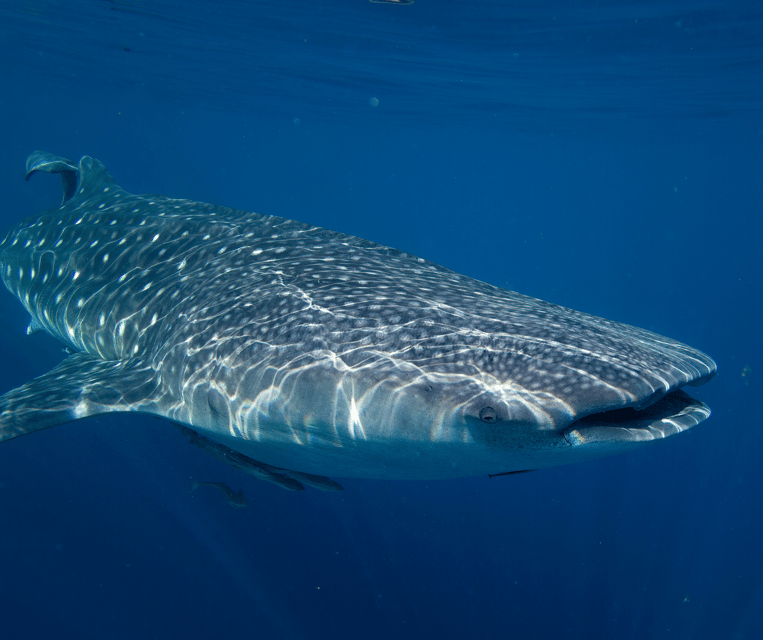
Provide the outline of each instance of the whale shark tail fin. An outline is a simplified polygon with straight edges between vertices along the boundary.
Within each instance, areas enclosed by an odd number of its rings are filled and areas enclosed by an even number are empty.
[[[74,199],[85,199],[98,192],[102,193],[111,186],[114,189],[119,189],[111,175],[100,161],[87,156],[83,157],[78,163],[48,152],[34,151],[27,157],[25,178],[28,182],[32,175],[38,172],[57,173],[61,175],[63,186],[63,197],[61,206]]]

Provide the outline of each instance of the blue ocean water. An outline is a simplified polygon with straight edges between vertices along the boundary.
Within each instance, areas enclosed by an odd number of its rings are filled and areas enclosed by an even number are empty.
[[[403,7],[358,0],[176,1],[7,0],[0,4],[0,181],[2,229],[60,202],[60,181],[45,175],[23,183],[25,156],[34,149],[99,158],[127,191],[160,193],[293,218],[389,244],[481,280],[674,337],[709,353],[719,364],[719,375],[694,393],[714,408],[710,420],[688,433],[630,454],[506,478],[413,482],[343,480],[344,493],[289,493],[223,466],[157,419],[116,414],[59,427],[0,444],[0,617],[2,638],[346,638],[369,640],[397,638],[754,639],[763,637],[763,499],[761,396],[761,251],[763,200],[763,5],[752,1],[613,2],[419,0]],[[60,344],[43,334],[25,336],[26,312],[4,292],[0,297],[0,393],[52,368],[63,356]],[[223,482],[247,495],[248,509],[231,509],[216,491],[190,493],[193,480]]]

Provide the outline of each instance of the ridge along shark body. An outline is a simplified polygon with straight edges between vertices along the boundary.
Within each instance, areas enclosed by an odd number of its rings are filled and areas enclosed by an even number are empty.
[[[704,383],[715,374],[716,364],[700,351],[656,334],[561,307],[470,279],[427,261],[372,242],[285,219],[168,197],[131,195],[117,186],[102,164],[87,156],[78,163],[37,151],[27,159],[27,177],[38,171],[62,174],[64,188],[63,205],[21,223],[0,242],[0,275],[31,315],[30,331],[43,329],[74,351],[50,372],[0,397],[0,441],[83,417],[112,412],[145,412],[190,427],[192,441],[221,459],[292,490],[302,480],[329,491],[342,487],[325,477],[434,479],[527,470],[609,455],[689,429],[709,417],[709,408],[679,389]]]

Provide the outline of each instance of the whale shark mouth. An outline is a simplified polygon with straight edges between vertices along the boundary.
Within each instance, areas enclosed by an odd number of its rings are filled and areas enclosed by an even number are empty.
[[[564,432],[564,436],[568,443],[575,446],[587,444],[603,444],[634,443],[662,439],[694,427],[709,417],[711,412],[708,406],[702,402],[693,398],[682,390],[675,390],[646,407],[637,409],[632,407],[611,410],[588,415],[572,423]]]

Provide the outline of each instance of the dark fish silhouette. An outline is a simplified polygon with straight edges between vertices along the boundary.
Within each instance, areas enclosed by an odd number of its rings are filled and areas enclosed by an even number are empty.
[[[247,502],[241,490],[237,493],[230,489],[228,486],[221,482],[199,482],[193,481],[191,491],[195,491],[198,487],[205,486],[215,488],[222,492],[228,504],[236,508],[243,508],[247,506]]]

